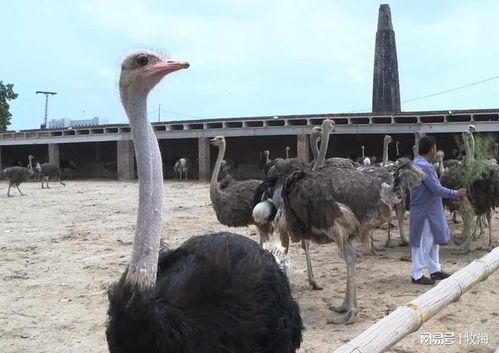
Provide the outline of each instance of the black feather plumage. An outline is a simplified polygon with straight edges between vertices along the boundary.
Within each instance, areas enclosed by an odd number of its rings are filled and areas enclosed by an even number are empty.
[[[192,237],[175,250],[162,252],[159,261],[156,287],[152,292],[136,291],[125,282],[126,272],[118,283],[110,290],[109,325],[106,333],[111,353],[137,353],[141,352],[156,353],[192,353],[196,352],[211,353],[233,352],[244,353],[281,353],[294,352],[300,347],[302,326],[298,305],[292,297],[288,280],[270,253],[260,248],[257,243],[240,235],[229,233],[219,233]]]

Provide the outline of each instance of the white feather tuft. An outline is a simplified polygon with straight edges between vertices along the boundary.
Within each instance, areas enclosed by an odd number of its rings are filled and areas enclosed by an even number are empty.
[[[278,243],[274,241],[275,242],[267,242],[263,244],[263,248],[269,252],[273,255],[276,262],[279,266],[283,272],[287,274],[289,269],[289,264],[286,252],[285,253],[285,248]]]
[[[264,226],[268,223],[272,210],[272,205],[270,201],[266,200],[259,203],[255,206],[252,213],[253,219],[256,225],[263,226]]]

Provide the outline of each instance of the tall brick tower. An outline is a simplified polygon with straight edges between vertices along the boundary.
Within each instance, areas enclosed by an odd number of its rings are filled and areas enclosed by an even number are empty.
[[[372,109],[373,113],[397,113],[401,112],[397,56],[396,51],[395,35],[392,24],[390,8],[388,4],[381,4],[379,10],[378,25],[376,35],[375,53],[374,62],[373,88]]]

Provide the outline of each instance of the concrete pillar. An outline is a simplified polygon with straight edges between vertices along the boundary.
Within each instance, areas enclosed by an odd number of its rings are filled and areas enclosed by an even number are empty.
[[[48,147],[48,151],[49,163],[58,167],[60,167],[59,147],[59,144],[49,144]]]
[[[199,172],[199,181],[210,181],[210,144],[208,138],[199,137],[198,140],[198,154],[199,166],[198,164]]]
[[[309,140],[309,135],[305,134],[301,134],[303,135],[297,135],[297,158],[304,162],[308,162],[309,160],[310,147]]]
[[[376,35],[374,67],[372,109],[373,113],[398,113],[401,111],[398,67],[396,49],[395,35],[392,24],[389,4],[382,4],[379,9],[378,25]]]
[[[117,142],[117,176],[118,180],[131,180],[135,178],[134,171],[134,160],[135,154],[133,142],[130,140],[122,140]]]

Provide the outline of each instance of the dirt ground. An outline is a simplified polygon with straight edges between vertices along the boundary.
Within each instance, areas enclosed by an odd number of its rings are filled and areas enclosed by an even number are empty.
[[[136,214],[138,187],[137,182],[91,181],[69,181],[65,188],[53,182],[51,190],[42,190],[37,182],[24,184],[20,187],[29,196],[6,198],[6,182],[1,183],[0,209],[0,353],[16,352],[87,353],[108,352],[104,333],[108,301],[106,291],[110,283],[118,279],[125,267],[131,250]],[[316,277],[325,288],[321,291],[311,291],[306,280],[306,268],[303,251],[298,244],[293,244],[290,253],[290,279],[294,296],[298,300],[306,329],[300,352],[319,353],[331,352],[395,309],[423,293],[430,287],[411,284],[409,276],[410,262],[400,260],[409,255],[408,247],[394,247],[375,256],[363,255],[361,245],[357,244],[360,253],[357,267],[359,308],[358,320],[352,325],[332,325],[325,323],[331,314],[328,303],[339,304],[344,296],[346,273],[345,265],[334,245],[312,246]],[[434,317],[417,332],[412,334],[393,347],[390,352],[492,352],[499,343],[499,273],[495,273]],[[169,182],[165,184],[163,236],[169,246],[173,248],[192,235],[227,230],[218,223],[210,204],[208,184],[195,182]],[[456,245],[441,247],[441,261],[446,271],[456,271],[487,252],[478,250],[466,255],[458,255]],[[423,332],[454,334],[454,345],[431,345],[419,343]],[[230,230],[257,239],[254,227]],[[495,243],[499,241],[499,216],[494,213]],[[384,241],[386,230],[377,230],[375,236],[379,246]],[[461,225],[450,225],[458,231]],[[485,238],[478,240],[485,245]]]

